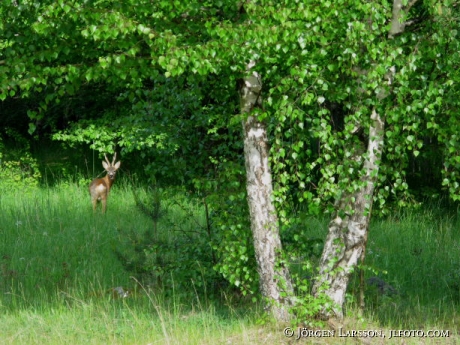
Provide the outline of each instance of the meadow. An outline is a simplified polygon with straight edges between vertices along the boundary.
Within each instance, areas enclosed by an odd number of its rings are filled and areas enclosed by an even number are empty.
[[[144,286],[135,279],[116,253],[130,242],[127,234],[141,234],[156,227],[159,234],[172,243],[179,240],[169,221],[155,223],[137,208],[131,186],[119,183],[112,189],[106,215],[92,212],[86,184],[62,183],[53,187],[1,190],[0,199],[0,293],[0,340],[2,344],[272,344],[317,343],[321,344],[356,343],[356,338],[286,338],[283,333],[283,327],[263,319],[261,306],[233,296],[216,298],[212,291],[200,292],[195,281],[175,284],[173,279],[157,286]],[[449,330],[449,338],[417,338],[377,339],[374,343],[435,344],[456,343],[460,320],[460,230],[455,211],[445,212],[440,204],[416,210],[394,212],[390,217],[374,220],[370,231],[366,264],[367,287],[365,312],[360,314],[356,306],[359,287],[358,274],[354,274],[350,286],[345,325],[346,329],[380,329],[388,333],[390,329],[420,330]],[[186,227],[193,227],[205,218],[203,206],[192,201],[186,204],[182,198],[181,204],[167,200],[169,217]],[[305,220],[304,229],[313,238],[324,238],[327,230],[327,219],[310,218]],[[148,193],[139,187],[138,193]],[[127,296],[121,296],[121,287]]]

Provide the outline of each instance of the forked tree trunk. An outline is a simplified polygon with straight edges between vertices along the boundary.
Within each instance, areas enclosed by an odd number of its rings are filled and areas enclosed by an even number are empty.
[[[313,295],[324,293],[334,302],[332,309],[333,316],[328,310],[324,310],[321,316],[325,319],[334,316],[339,319],[343,319],[343,307],[350,274],[356,266],[359,259],[363,253],[367,239],[367,232],[370,219],[373,200],[373,195],[377,178],[384,140],[384,120],[374,109],[371,116],[368,146],[364,163],[364,172],[361,182],[361,186],[352,194],[344,193],[337,199],[335,207],[336,211],[329,225],[329,231],[321,258],[319,275],[313,287]]]
[[[290,321],[289,302],[293,292],[292,284],[290,278],[288,268],[283,265],[280,260],[282,248],[279,233],[279,224],[272,198],[272,179],[269,164],[269,148],[265,124],[257,119],[256,110],[262,106],[261,92],[262,88],[260,74],[253,72],[243,79],[240,86],[241,102],[241,112],[247,116],[243,121],[244,143],[244,152],[247,177],[247,194],[255,252],[260,283],[260,290],[267,303],[267,309],[276,320],[283,322]],[[251,63],[248,67],[248,72],[255,65]]]

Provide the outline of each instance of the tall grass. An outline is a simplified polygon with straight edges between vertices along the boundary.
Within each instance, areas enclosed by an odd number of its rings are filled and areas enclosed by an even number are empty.
[[[428,204],[418,209],[407,209],[396,211],[390,217],[373,219],[370,225],[364,270],[365,274],[365,283],[366,317],[376,320],[381,326],[398,328],[405,327],[420,327],[424,325],[442,325],[451,329],[458,329],[460,324],[460,226],[455,210],[447,210],[439,204]],[[347,301],[348,315],[358,314],[358,297],[360,289],[360,272],[357,268],[351,277]],[[313,219],[307,226],[307,231],[312,238],[325,238],[327,233],[328,219]]]
[[[140,215],[133,213],[133,207],[128,207],[130,201],[120,198],[119,191],[113,190],[109,206],[111,210],[109,215],[92,214],[86,190],[75,185],[64,185],[55,188],[30,190],[27,195],[19,192],[3,193],[0,199],[0,211],[3,216],[0,220],[3,241],[0,248],[3,289],[9,289],[9,298],[3,300],[3,306],[34,305],[43,301],[44,296],[74,288],[89,290],[97,286],[106,287],[129,284],[129,278],[123,271],[112,250],[117,244],[118,229],[134,222],[141,228],[147,226],[147,220]],[[127,192],[124,198],[130,196]]]
[[[230,318],[211,308],[205,309],[198,309],[187,306],[176,306],[170,309],[161,301],[150,302],[151,308],[146,308],[149,303],[137,303],[133,305],[124,300],[113,301],[104,303],[90,300],[76,300],[74,306],[64,305],[41,309],[22,309],[15,312],[1,313],[0,318],[0,338],[3,344],[154,344],[224,344],[230,336],[246,339],[242,341],[247,344],[250,336],[246,335],[250,330],[251,320],[247,317],[241,315]]]
[[[93,214],[86,186],[80,187],[75,184],[62,184],[55,187],[43,189],[28,189],[27,194],[16,190],[3,190],[0,196],[0,230],[2,237],[0,244],[0,343],[26,344],[181,344],[224,343],[227,334],[244,334],[253,311],[246,314],[237,313],[234,309],[216,305],[199,297],[184,299],[174,292],[175,286],[169,286],[164,290],[144,290],[123,267],[114,252],[127,241],[122,236],[128,232],[143,233],[152,229],[152,220],[137,210],[131,189],[121,184],[114,187],[109,198],[107,215]],[[133,291],[128,299],[120,298],[113,290],[118,287]],[[184,216],[179,208],[169,207],[173,217]],[[168,228],[161,228],[162,233],[167,233]],[[168,235],[174,240],[174,232]]]
[[[375,303],[374,313],[382,323],[395,326],[413,327],[425,324],[440,324],[458,329],[460,318],[460,226],[455,212],[444,210],[437,205],[429,205],[421,210],[409,210],[397,212],[392,218],[374,221],[369,236],[367,264],[387,273],[380,275],[386,282],[395,288],[397,293],[390,298],[370,301]]]
[[[191,294],[183,295],[172,278],[167,285],[157,289],[138,285],[131,272],[127,271],[115,253],[128,243],[125,234],[135,232],[141,234],[152,229],[152,220],[136,208],[131,186],[117,182],[109,197],[107,215],[93,214],[86,184],[69,183],[47,188],[30,188],[22,191],[3,189],[0,194],[0,318],[0,342],[8,344],[245,344],[284,343],[290,340],[284,337],[281,330],[258,326],[256,321],[260,312],[257,305],[237,305],[204,298],[189,284]],[[435,327],[454,331],[458,329],[460,293],[460,227],[454,213],[444,214],[439,206],[397,213],[388,219],[375,219],[371,225],[366,262],[366,278],[376,276],[394,289],[395,293],[387,294],[367,287],[367,308],[363,318],[356,317],[357,276],[352,279],[346,313],[357,324],[352,327],[415,328]],[[163,201],[169,205],[168,213],[181,224],[180,231],[192,230],[204,220],[203,210],[196,204],[189,204],[191,211],[185,211],[172,199]],[[306,219],[304,230],[313,238],[325,238],[327,230],[327,219]],[[161,234],[171,244],[179,237],[169,222],[157,225]],[[113,290],[118,287],[137,290],[127,298],[120,298]],[[139,189],[140,196],[147,191]]]

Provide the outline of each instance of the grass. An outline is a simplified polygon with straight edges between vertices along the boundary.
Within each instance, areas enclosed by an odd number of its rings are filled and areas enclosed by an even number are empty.
[[[440,212],[437,206],[418,211],[403,212],[389,219],[374,222],[369,238],[368,254],[367,263],[371,266],[377,267],[387,274],[381,274],[384,280],[393,286],[397,293],[390,301],[375,300],[375,314],[381,323],[392,326],[411,327],[419,327],[425,324],[441,324],[451,329],[458,328],[460,320],[459,310],[460,298],[460,227],[455,216]],[[391,304],[398,303],[397,313]]]
[[[236,298],[227,300],[209,299],[199,293],[183,295],[179,291],[184,285],[155,288],[139,287],[117,258],[114,250],[126,244],[125,231],[142,233],[152,228],[152,221],[137,210],[130,187],[117,182],[110,195],[107,215],[93,215],[86,187],[71,183],[48,188],[18,190],[2,190],[0,196],[0,293],[0,342],[6,344],[262,344],[307,343],[326,344],[343,343],[356,344],[356,338],[303,338],[297,341],[283,336],[283,327],[268,323],[264,325],[259,324],[261,312],[257,304],[239,304]],[[350,329],[383,329],[387,335],[390,329],[432,329],[449,330],[452,336],[448,338],[413,338],[385,339],[385,344],[400,343],[454,344],[458,339],[455,335],[459,329],[460,275],[460,227],[455,217],[440,212],[440,206],[423,210],[400,212],[385,220],[374,220],[371,227],[366,264],[370,269],[366,271],[367,278],[375,276],[393,288],[396,293],[386,294],[370,286],[367,292],[367,310],[361,317],[356,310],[357,277],[352,278],[345,328]],[[327,230],[327,220],[309,219],[304,228],[314,237],[324,238]],[[191,215],[172,205],[168,210],[176,218],[184,217],[183,226],[196,226],[184,220]],[[128,298],[118,298],[113,289],[121,286],[125,289],[138,289]],[[176,235],[166,224],[159,224],[162,233],[173,243]],[[196,222],[204,221],[199,206],[190,204]]]
[[[126,225],[128,221],[134,221],[133,217],[123,217],[129,212],[113,202],[111,216],[93,216],[90,208],[87,204],[86,190],[70,186],[63,186],[58,189],[36,189],[33,194],[2,195],[0,207],[3,216],[0,225],[2,231],[3,243],[1,254],[3,277],[11,278],[11,282],[4,280],[3,284],[12,284],[11,289],[21,287],[24,303],[34,304],[41,301],[40,290],[46,294],[79,284],[79,278],[83,278],[88,288],[96,286],[109,284],[126,285],[130,278],[123,275],[121,266],[112,253],[112,247],[117,244],[117,229]],[[147,220],[137,216],[135,221],[141,227],[147,225]]]
[[[64,184],[54,188],[29,190],[25,195],[14,191],[3,191],[0,198],[0,230],[2,237],[0,248],[1,297],[0,302],[0,337],[2,343],[15,344],[179,344],[202,344],[207,338],[212,345],[217,340],[223,340],[226,334],[244,334],[244,329],[248,327],[251,316],[238,313],[231,309],[209,303],[204,304],[199,298],[184,301],[172,294],[174,287],[170,287],[170,291],[144,291],[138,286],[138,293],[131,298],[122,299],[113,293],[113,288],[122,286],[126,289],[136,288],[136,282],[124,268],[114,253],[115,248],[125,242],[122,236],[124,230],[142,233],[152,228],[152,221],[136,210],[132,193],[120,186],[111,191],[108,214],[92,213],[86,188]],[[170,208],[172,215],[181,210]]]
[[[375,329],[375,327],[386,330],[387,335],[390,329],[399,329],[426,330],[430,329],[449,330],[451,337],[447,339],[424,339],[412,338],[400,340],[400,343],[432,343],[460,343],[457,335],[460,329],[460,227],[456,210],[448,210],[438,205],[429,204],[419,209],[402,210],[395,212],[389,217],[380,219],[376,218],[371,222],[365,265],[366,295],[365,293],[366,309],[363,316],[357,308],[360,282],[358,269],[351,277],[346,305],[349,327],[355,329]],[[312,238],[325,238],[328,219],[307,219],[304,230]],[[372,286],[376,280],[381,286]]]
[[[234,320],[230,322],[211,309],[203,310],[184,310],[178,309],[175,314],[161,306],[155,311],[132,307],[123,303],[117,304],[86,302],[81,301],[78,305],[71,307],[50,308],[43,310],[23,310],[10,314],[2,315],[0,329],[3,343],[16,344],[185,344],[209,344],[224,343],[227,336],[244,333],[249,327],[249,321],[242,317],[238,321]]]

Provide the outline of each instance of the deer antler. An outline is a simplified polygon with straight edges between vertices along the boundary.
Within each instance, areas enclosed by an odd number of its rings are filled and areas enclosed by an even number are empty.
[[[112,162],[112,167],[115,163],[116,159],[116,153],[115,151]]]
[[[106,163],[110,166],[111,164],[106,155],[107,154],[104,154]],[[113,166],[113,163],[112,164]]]

